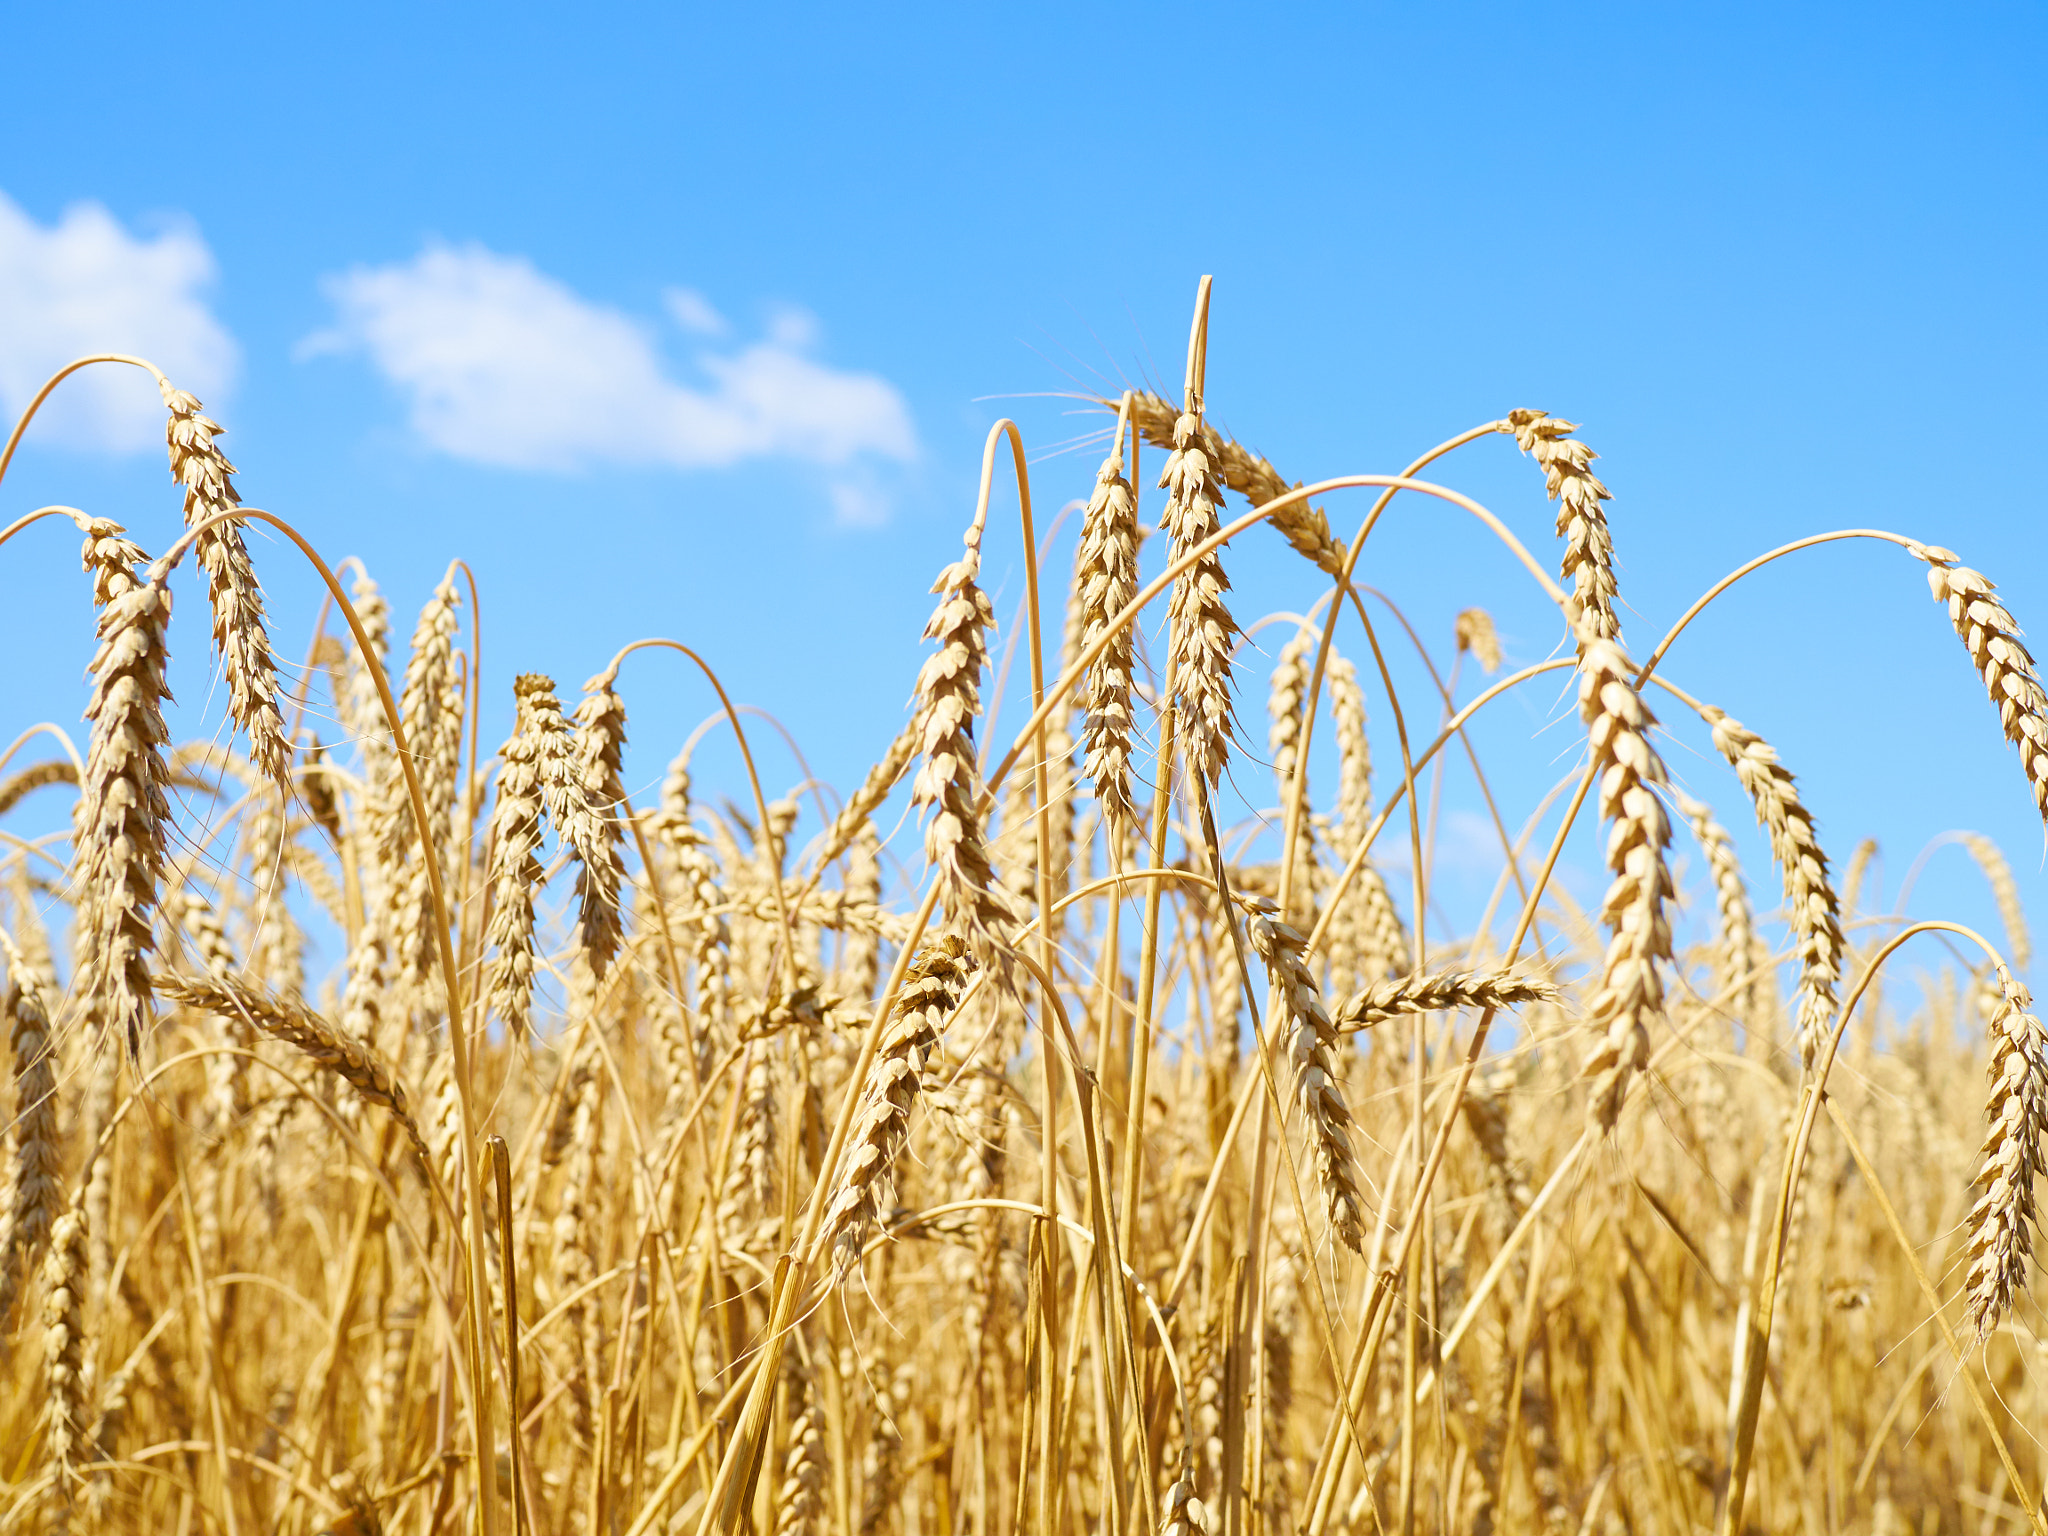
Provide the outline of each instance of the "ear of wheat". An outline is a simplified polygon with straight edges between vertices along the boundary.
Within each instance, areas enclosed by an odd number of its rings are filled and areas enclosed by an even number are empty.
[[[2048,1035],[2031,1011],[2031,994],[2001,965],[1996,967],[2002,1003],[1990,1022],[1989,1094],[1984,1115],[1989,1125],[1976,1182],[1978,1196],[1970,1217],[1967,1303],[1977,1338],[1981,1341],[2010,1309],[2015,1295],[2023,1293],[2039,1222],[2034,1190],[2035,1179],[2048,1167]]]
[[[1672,939],[1666,903],[1676,898],[1666,859],[1670,833],[1664,810],[1654,791],[1666,782],[1665,767],[1648,738],[1655,721],[1633,684],[1633,665],[1613,641],[1600,637],[1598,614],[1580,622],[1579,698],[1596,772],[1601,815],[1608,822],[1607,863],[1614,876],[1601,911],[1610,933],[1601,980],[1590,1005],[1591,1021],[1602,1037],[1584,1069],[1592,1084],[1589,1112],[1595,1126],[1611,1131],[1632,1076],[1648,1061],[1650,1026],[1664,1014],[1662,965],[1670,963]]]
[[[912,804],[933,809],[925,831],[926,854],[942,883],[949,922],[973,944],[977,959],[995,964],[1017,915],[990,862],[978,801],[981,789],[973,732],[981,708],[980,677],[986,663],[987,635],[996,623],[989,600],[978,584],[981,527],[978,521],[965,535],[963,556],[943,569],[931,590],[941,598],[924,631],[939,648],[922,664],[917,687],[917,727],[923,761],[913,782]]]
[[[288,786],[290,750],[276,700],[276,676],[268,639],[263,599],[239,525],[224,521],[200,533],[195,554],[208,579],[215,643],[229,687],[229,712],[248,737],[251,759],[263,774]],[[241,503],[232,480],[234,469],[215,441],[223,429],[203,414],[198,399],[165,383],[161,390],[169,416],[166,431],[172,477],[185,487],[185,525],[195,528]]]
[[[171,696],[165,678],[171,596],[160,575],[117,594],[100,613],[98,647],[91,663],[92,691],[86,713],[92,730],[77,815],[75,864],[81,896],[81,929],[88,935],[81,975],[74,981],[86,1017],[122,1038],[131,1057],[139,1057],[143,1035],[152,1020],[149,959],[154,950],[153,914],[162,883],[163,829],[170,819],[164,749],[169,739],[161,704]]]
[[[2048,822],[2048,703],[2015,619],[1995,598],[1995,585],[1974,569],[1960,565],[1954,553],[1933,546],[1913,546],[1913,552],[1927,564],[1929,585],[1935,601],[1943,603],[1982,680],[2006,736],[2018,752],[2038,810]]]
[[[1171,661],[1186,761],[1191,774],[1213,788],[1223,774],[1234,724],[1230,652],[1238,628],[1222,596],[1231,588],[1218,548],[1196,559],[1174,582],[1169,608],[1172,636]],[[1170,493],[1160,526],[1170,534],[1176,563],[1221,529],[1218,513],[1223,488],[1201,439],[1199,414],[1188,410],[1177,419],[1171,451],[1158,484]]]

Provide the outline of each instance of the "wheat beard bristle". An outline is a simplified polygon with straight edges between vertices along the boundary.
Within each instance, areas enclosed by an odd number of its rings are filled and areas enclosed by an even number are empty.
[[[139,1058],[142,1037],[152,1018],[148,959],[155,947],[152,919],[162,881],[163,831],[170,819],[164,749],[169,739],[161,703],[172,696],[165,682],[165,638],[172,598],[160,575],[116,594],[100,614],[98,646],[90,667],[93,684],[86,715],[92,726],[85,778],[75,820],[81,934],[87,935],[80,976],[75,979],[86,1017],[123,1036],[131,1059]]]
[[[972,969],[967,942],[951,932],[918,955],[911,965],[861,1092],[861,1104],[852,1128],[850,1145],[823,1218],[818,1242],[834,1251],[836,1271],[842,1280],[857,1264],[868,1233],[894,1203],[894,1166],[907,1137],[910,1111],[920,1091],[923,1069],[958,1004]]]
[[[1769,744],[1718,709],[1708,705],[1701,713],[1711,728],[1715,746],[1734,769],[1755,806],[1758,822],[1767,829],[1781,873],[1789,923],[1802,964],[1798,1036],[1804,1063],[1811,1067],[1817,1048],[1831,1026],[1839,1005],[1836,995],[1845,943],[1839,920],[1839,904],[1829,876],[1828,861],[1819,844],[1810,814],[1800,799],[1793,776],[1786,770]]]
[[[1085,510],[1075,573],[1085,648],[1097,642],[1109,625],[1131,603],[1138,589],[1138,530],[1133,490],[1124,475],[1121,446],[1098,469],[1095,487]],[[1084,768],[1106,821],[1132,825],[1136,816],[1130,791],[1133,720],[1130,706],[1136,642],[1128,623],[1115,634],[1092,663],[1085,681],[1083,733]]]
[[[213,635],[229,688],[229,712],[248,737],[251,759],[263,774],[289,789],[290,749],[276,700],[276,676],[267,633],[262,595],[239,525],[224,521],[199,534],[196,555],[208,578],[213,617]],[[231,479],[234,469],[214,440],[223,430],[203,414],[197,398],[164,382],[161,393],[169,415],[166,432],[172,478],[185,486],[185,524],[190,529],[238,506],[240,499]]]
[[[1600,637],[1591,615],[1580,621],[1580,708],[1599,781],[1600,814],[1610,825],[1606,862],[1614,874],[1601,913],[1611,932],[1602,979],[1588,1009],[1603,1038],[1583,1070],[1593,1082],[1588,1114],[1602,1132],[1613,1129],[1630,1081],[1648,1060],[1649,1024],[1663,1014],[1663,986],[1658,967],[1671,961],[1671,934],[1665,902],[1676,898],[1666,857],[1671,829],[1652,787],[1666,783],[1665,768],[1647,736],[1656,721],[1635,690],[1632,665],[1616,643]]]
[[[0,1007],[7,1029],[15,1086],[12,1163],[6,1205],[0,1212],[0,1341],[8,1335],[21,1280],[37,1265],[65,1199],[59,1176],[60,1141],[57,1114],[55,1044],[40,981],[4,930],[0,930],[0,957],[5,959],[7,980]]]
[[[1175,581],[1170,600],[1173,670],[1185,756],[1190,772],[1213,790],[1226,766],[1233,723],[1230,650],[1238,629],[1222,595],[1230,589],[1218,546],[1192,563]],[[1160,526],[1170,533],[1175,563],[1220,530],[1217,508],[1224,489],[1201,442],[1199,416],[1184,412],[1175,424],[1174,445],[1158,484],[1170,493]]]
[[[1263,914],[1252,916],[1247,926],[1252,946],[1267,965],[1278,1003],[1268,1029],[1291,1071],[1294,1098],[1302,1113],[1304,1131],[1309,1139],[1317,1182],[1325,1198],[1326,1212],[1333,1234],[1356,1253],[1362,1251],[1362,1197],[1348,1127],[1353,1123],[1335,1071],[1333,1052],[1338,1036],[1308,969],[1304,936],[1276,916]]]
[[[1910,551],[1927,564],[1930,589],[1936,601],[1946,604],[1953,628],[1965,646],[2000,717],[2002,732],[2018,751],[2039,813],[2048,823],[2048,698],[2033,670],[2033,658],[2020,638],[2021,631],[2010,613],[1994,598],[1995,585],[1980,573],[1957,563],[1958,557],[1945,549],[1913,545]]]
[[[916,716],[922,761],[912,785],[912,804],[935,809],[925,830],[926,856],[939,874],[949,923],[968,939],[980,963],[1006,971],[1005,936],[1019,919],[992,866],[979,809],[982,786],[972,730],[980,709],[980,678],[987,659],[987,634],[995,625],[992,607],[978,583],[981,526],[978,520],[963,537],[963,558],[946,566],[930,589],[941,597],[923,633],[939,647],[924,661],[917,683]]]
[[[1979,1193],[1970,1217],[1968,1307],[1977,1338],[1983,1340],[2011,1307],[2014,1294],[2025,1291],[2028,1265],[2039,1220],[2034,1193],[2034,1179],[2045,1170],[2044,1133],[2048,1133],[2048,1035],[2031,1011],[2031,994],[2000,964],[1997,968],[2002,1004],[1990,1022],[1989,1090],[1985,1113],[1989,1126],[1976,1183]]]

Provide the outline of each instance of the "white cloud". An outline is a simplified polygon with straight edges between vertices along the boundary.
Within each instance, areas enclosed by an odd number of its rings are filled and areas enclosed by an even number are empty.
[[[833,369],[808,354],[816,339],[816,320],[797,310],[778,312],[765,339],[732,350],[699,352],[694,361],[702,383],[684,382],[666,365],[654,329],[615,309],[590,302],[523,259],[472,246],[431,245],[410,262],[353,270],[326,280],[337,323],[305,343],[301,353],[360,352],[409,399],[411,425],[430,446],[456,457],[510,468],[566,470],[602,463],[719,467],[757,456],[788,456],[837,465],[861,458],[912,459],[917,447],[906,404],[894,386],[876,375]],[[726,329],[726,322],[701,294],[673,288],[663,296],[670,315],[683,329],[707,338]]]
[[[237,347],[201,297],[216,275],[212,254],[194,228],[173,226],[147,239],[128,232],[101,204],[75,203],[52,226],[43,226],[0,192],[0,405],[15,418],[53,371],[77,357],[98,352],[123,352],[147,358],[212,406],[236,371]],[[77,446],[113,449],[161,447],[163,408],[149,377],[129,368],[88,369],[66,381],[38,414],[32,435]]]
[[[672,287],[663,291],[663,301],[671,317],[684,329],[697,334],[715,336],[725,334],[729,329],[728,322],[701,292],[689,288]]]

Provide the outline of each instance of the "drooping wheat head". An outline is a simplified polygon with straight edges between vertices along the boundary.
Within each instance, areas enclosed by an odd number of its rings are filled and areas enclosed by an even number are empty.
[[[2032,997],[2003,964],[1996,968],[2003,1004],[1990,1022],[1989,1090],[1985,1111],[1988,1127],[1976,1180],[1977,1197],[1969,1218],[1967,1306],[1977,1339],[1981,1342],[2011,1307],[2015,1294],[2025,1292],[2028,1265],[2040,1224],[2034,1192],[2035,1179],[2048,1168],[2048,1034],[2031,1011]]]
[[[1845,942],[1840,925],[1839,906],[1830,878],[1828,860],[1817,839],[1811,815],[1800,798],[1794,779],[1767,742],[1711,705],[1702,714],[1711,727],[1715,747],[1733,767],[1755,807],[1758,823],[1766,828],[1781,872],[1788,919],[1802,967],[1798,1030],[1802,1060],[1809,1066],[1839,1007],[1836,994]]]
[[[251,759],[263,775],[288,788],[291,751],[277,703],[277,682],[267,631],[262,593],[239,524],[228,520],[200,533],[195,554],[207,577],[213,617],[213,637],[228,685],[230,714],[248,737]],[[215,441],[223,429],[203,414],[198,399],[165,383],[161,389],[168,416],[166,434],[172,478],[184,486],[184,518],[189,529],[234,509],[241,502],[232,480],[234,469]]]

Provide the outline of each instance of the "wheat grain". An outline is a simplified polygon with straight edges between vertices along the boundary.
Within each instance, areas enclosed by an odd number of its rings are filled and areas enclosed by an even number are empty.
[[[1600,814],[1610,825],[1606,861],[1614,876],[1600,914],[1611,931],[1600,983],[1587,1008],[1601,1041],[1583,1069],[1593,1083],[1588,1113],[1601,1130],[1612,1130],[1630,1080],[1648,1058],[1649,1025],[1662,1016],[1664,1004],[1660,964],[1671,960],[1671,934],[1665,903],[1676,897],[1665,856],[1671,830],[1653,787],[1666,783],[1665,767],[1648,738],[1655,721],[1633,684],[1633,665],[1613,641],[1601,635],[1598,611],[1590,606],[1579,627],[1579,698],[1599,787]]]
[[[238,523],[216,522],[198,535],[196,557],[207,576],[213,616],[213,639],[229,686],[229,712],[248,737],[251,758],[260,772],[288,790],[291,752],[276,701],[276,677],[266,627],[262,594]],[[185,488],[184,513],[186,526],[191,529],[232,510],[241,502],[232,480],[234,470],[215,440],[223,429],[203,414],[197,398],[164,382],[161,393],[169,415],[166,430],[171,476]]]
[[[1162,1506],[1160,1536],[1207,1536],[1210,1527],[1206,1510],[1202,1502],[1196,1495],[1191,1462],[1192,1458],[1184,1453],[1182,1470],[1169,1487]]]
[[[2028,1263],[2039,1224],[2033,1182],[2048,1164],[2048,1035],[2031,1012],[2031,994],[2000,964],[1997,969],[2002,1004],[1990,1022],[1989,1092],[1984,1113],[1989,1126],[1976,1179],[1978,1195],[1970,1216],[1967,1291],[1969,1316],[1981,1342],[2010,1308],[2015,1292],[2024,1292]]]
[[[1718,709],[1709,705],[1702,713],[1712,729],[1714,745],[1730,763],[1754,803],[1758,822],[1767,829],[1781,874],[1789,921],[1801,963],[1801,989],[1798,1027],[1802,1059],[1809,1065],[1839,1006],[1836,993],[1845,943],[1840,925],[1838,902],[1829,878],[1828,863],[1793,778],[1767,743]]]
[[[1977,571],[1960,565],[1955,554],[1941,548],[1913,545],[1911,551],[1927,564],[1930,589],[1935,600],[1945,603],[1954,629],[1964,644],[1999,715],[2003,732],[2018,752],[2039,812],[2048,822],[2048,703],[2015,619],[1994,597],[1995,585]]]

